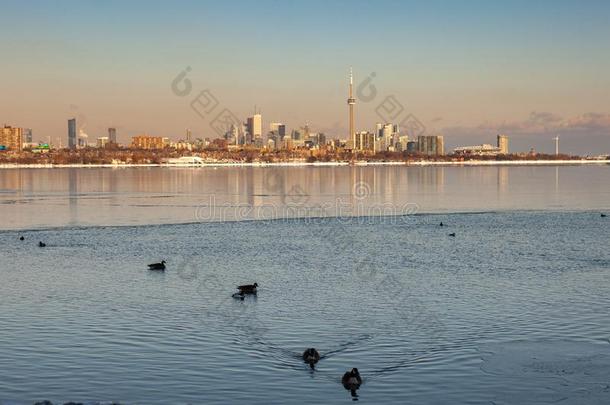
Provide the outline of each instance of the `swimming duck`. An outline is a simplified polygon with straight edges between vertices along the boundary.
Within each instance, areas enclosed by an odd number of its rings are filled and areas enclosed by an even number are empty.
[[[310,348],[306,350],[305,350],[302,356],[303,360],[310,365],[311,369],[314,369],[314,365],[320,360],[320,355],[318,351],[314,348]]]
[[[25,239],[24,236],[20,236],[19,240],[22,241]]]
[[[255,294],[257,293],[257,289],[258,285],[255,281],[255,283],[251,285],[241,285],[237,287],[239,291],[240,294]]]
[[[457,235],[455,233],[451,233],[447,236],[454,237]]]
[[[148,266],[149,270],[161,270],[161,271],[165,270],[166,266],[165,265],[166,262],[163,259],[160,263],[156,263],[150,264]]]
[[[439,226],[442,226],[440,227],[444,226],[443,222],[440,222]]]
[[[604,218],[608,215],[602,213],[601,216],[603,218]]]
[[[359,388],[362,383],[362,380],[360,376],[359,372],[357,368],[353,368],[352,370],[348,371],[343,375],[342,380],[342,384],[346,390],[350,390],[352,397],[357,397],[356,392]]]
[[[38,246],[41,247],[46,247],[46,244],[41,241],[40,240]]]

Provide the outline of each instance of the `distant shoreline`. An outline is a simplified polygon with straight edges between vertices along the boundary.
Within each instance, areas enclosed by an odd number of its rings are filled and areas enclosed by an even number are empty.
[[[189,165],[155,164],[0,164],[0,169],[28,169],[51,168],[140,168],[149,167],[172,168],[208,168],[227,167],[327,167],[350,166],[461,166],[555,166],[578,165],[610,165],[610,160],[590,160],[582,159],[580,160],[509,160],[505,161],[487,160],[447,161],[391,161],[387,162],[377,161],[369,162],[365,161],[347,162],[274,162],[270,163],[262,162],[207,162],[203,164]]]

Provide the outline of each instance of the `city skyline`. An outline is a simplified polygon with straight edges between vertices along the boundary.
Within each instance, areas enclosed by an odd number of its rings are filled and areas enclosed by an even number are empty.
[[[2,53],[11,55],[0,69],[3,93],[11,95],[0,100],[1,121],[14,126],[32,128],[35,139],[65,136],[65,119],[74,116],[92,138],[105,136],[108,128],[116,128],[120,142],[142,133],[181,138],[188,127],[195,136],[213,137],[207,122],[203,122],[185,103],[170,92],[170,83],[187,65],[192,68],[189,78],[198,89],[209,88],[237,117],[247,117],[255,103],[266,117],[262,125],[277,121],[292,129],[307,124],[331,138],[345,138],[350,131],[345,116],[345,70],[353,65],[356,104],[355,131],[371,130],[379,119],[374,109],[385,96],[392,95],[425,126],[428,134],[443,133],[447,148],[485,142],[499,133],[509,134],[515,149],[526,150],[530,145],[541,151],[554,152],[554,137],[560,136],[563,151],[587,154],[610,151],[610,62],[609,27],[604,23],[610,4],[594,1],[584,7],[568,2],[513,3],[503,6],[478,2],[465,6],[444,2],[426,6],[414,3],[388,2],[377,4],[336,2],[325,7],[325,13],[312,14],[305,6],[263,1],[256,10],[244,2],[242,8],[253,15],[249,20],[238,14],[235,24],[222,24],[230,10],[221,4],[186,2],[149,8],[137,2],[126,5],[110,3],[100,8],[78,2],[42,3],[36,7],[8,1],[3,9],[7,20],[0,29]],[[359,100],[358,89],[368,78],[378,93],[376,100]],[[509,29],[512,17],[520,20],[519,32]],[[384,21],[384,30],[354,28],[375,26],[375,21]],[[18,21],[31,21],[29,30],[18,29]],[[257,53],[250,47],[255,40]]]

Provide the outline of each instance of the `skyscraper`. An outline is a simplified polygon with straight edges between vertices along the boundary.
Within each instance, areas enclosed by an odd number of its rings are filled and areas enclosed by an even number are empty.
[[[76,121],[76,120],[77,119],[73,118],[68,120],[68,147],[71,149],[75,149],[77,145]]]
[[[431,136],[424,135],[418,136],[417,143],[417,151],[422,154],[432,156],[437,156],[444,155],[444,140],[443,136]]]
[[[286,134],[286,128],[285,124],[277,122],[272,122],[274,123],[270,123],[270,131],[275,133],[281,137],[279,138],[283,138]]]
[[[191,131],[190,129],[186,129],[186,142],[189,143],[191,142]]]
[[[33,142],[32,131],[32,129],[26,128],[24,128],[23,131],[23,142],[28,143],[28,144]]]
[[[247,118],[247,130],[249,134],[252,141],[262,138],[262,114],[255,114],[252,116]]]
[[[500,150],[499,153],[502,154],[508,154],[509,152],[508,140],[508,136],[504,135],[497,135],[497,146]]]
[[[108,142],[116,144],[117,143],[116,136],[116,128],[108,128]]]
[[[349,96],[347,100],[347,104],[349,105],[349,138],[351,142],[351,148],[356,150],[356,136],[354,128],[354,105],[356,101],[353,95],[353,75],[352,68],[350,68]]]

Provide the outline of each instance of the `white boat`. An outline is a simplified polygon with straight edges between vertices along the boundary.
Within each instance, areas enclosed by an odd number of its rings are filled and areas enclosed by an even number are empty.
[[[177,158],[170,158],[163,162],[164,165],[173,166],[203,166],[205,161],[201,158],[196,156],[184,156]]]

